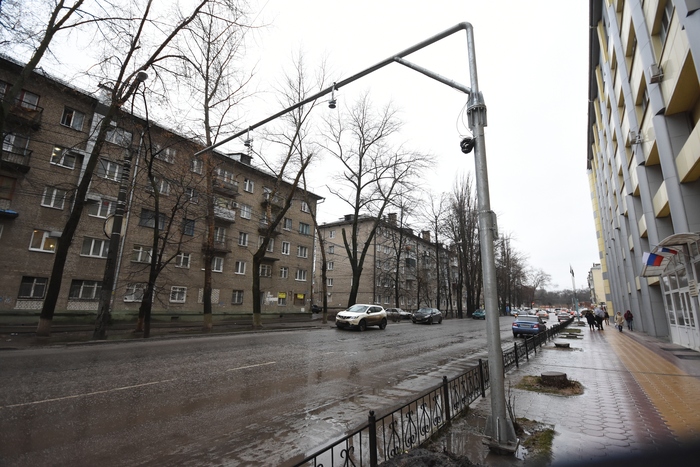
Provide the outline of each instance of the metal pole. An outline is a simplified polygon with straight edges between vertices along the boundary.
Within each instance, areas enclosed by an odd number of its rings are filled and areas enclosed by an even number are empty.
[[[468,25],[466,29],[468,45],[471,92],[467,111],[470,129],[475,141],[475,165],[477,194],[479,213],[479,231],[487,332],[488,358],[491,392],[491,414],[488,422],[486,440],[491,451],[499,453],[514,453],[518,442],[512,422],[507,416],[505,399],[503,354],[501,347],[498,306],[497,283],[494,249],[495,217],[490,207],[488,179],[484,135],[484,128],[487,124],[486,107],[479,89],[473,32],[472,26]]]

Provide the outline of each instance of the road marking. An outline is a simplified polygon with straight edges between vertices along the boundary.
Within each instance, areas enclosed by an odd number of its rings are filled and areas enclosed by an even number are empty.
[[[225,371],[234,371],[251,368],[269,365],[276,364],[276,362],[265,362],[267,363],[263,363],[245,366],[229,369]]]
[[[31,402],[0,406],[0,408],[9,408],[27,406],[72,399],[113,392],[127,390],[136,388],[175,381],[177,379],[167,379],[169,380],[164,380],[117,388],[110,389],[106,390],[74,395]]]

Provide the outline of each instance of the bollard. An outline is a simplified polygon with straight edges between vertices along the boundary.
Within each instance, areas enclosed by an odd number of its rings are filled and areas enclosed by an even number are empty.
[[[443,376],[443,392],[445,412],[445,418],[447,422],[450,422],[451,418],[451,416],[449,408],[449,389],[447,376]]]
[[[377,467],[378,465],[377,447],[376,426],[375,412],[370,409],[368,419],[369,441],[370,467]]]

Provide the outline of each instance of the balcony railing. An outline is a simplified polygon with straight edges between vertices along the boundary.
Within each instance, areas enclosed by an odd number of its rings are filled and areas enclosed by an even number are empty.
[[[234,196],[238,194],[238,183],[234,181],[230,182],[229,181],[225,181],[219,178],[215,178],[213,181],[213,187],[214,191],[225,195]]]
[[[235,222],[236,213],[235,210],[230,209],[218,206],[214,206],[214,210],[215,218],[221,220],[232,223]]]
[[[230,239],[215,239],[212,245],[212,251],[216,253],[226,253],[231,252],[231,244]],[[202,249],[205,250],[207,246],[206,240],[202,245]]]
[[[0,159],[2,163],[2,168],[17,171],[24,173],[28,172],[30,168],[30,158],[32,151],[30,150],[14,148],[7,150],[3,148]]]
[[[40,127],[43,108],[35,105],[22,102],[18,102],[11,106],[9,114],[10,118],[14,117],[15,120],[21,123],[28,125],[35,130]]]

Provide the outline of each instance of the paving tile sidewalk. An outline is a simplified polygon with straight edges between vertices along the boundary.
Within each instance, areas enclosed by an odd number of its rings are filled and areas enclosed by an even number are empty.
[[[523,366],[506,374],[506,390],[517,383],[526,375],[539,375],[545,371],[558,371],[566,373],[568,378],[580,382],[584,387],[584,394],[577,396],[560,396],[515,389],[511,389],[515,402],[515,415],[553,425],[555,432],[552,449],[551,465],[579,464],[594,465],[607,461],[614,461],[619,465],[626,465],[623,459],[638,458],[655,453],[666,453],[690,448],[695,452],[700,441],[700,354],[638,333],[625,331],[621,333],[611,326],[602,331],[591,331],[586,327],[581,329],[583,337],[575,340],[559,338],[553,342],[569,342],[572,349],[557,349],[551,341]],[[477,409],[490,411],[490,400],[487,396],[478,403]],[[516,458],[512,464],[531,465]]]

